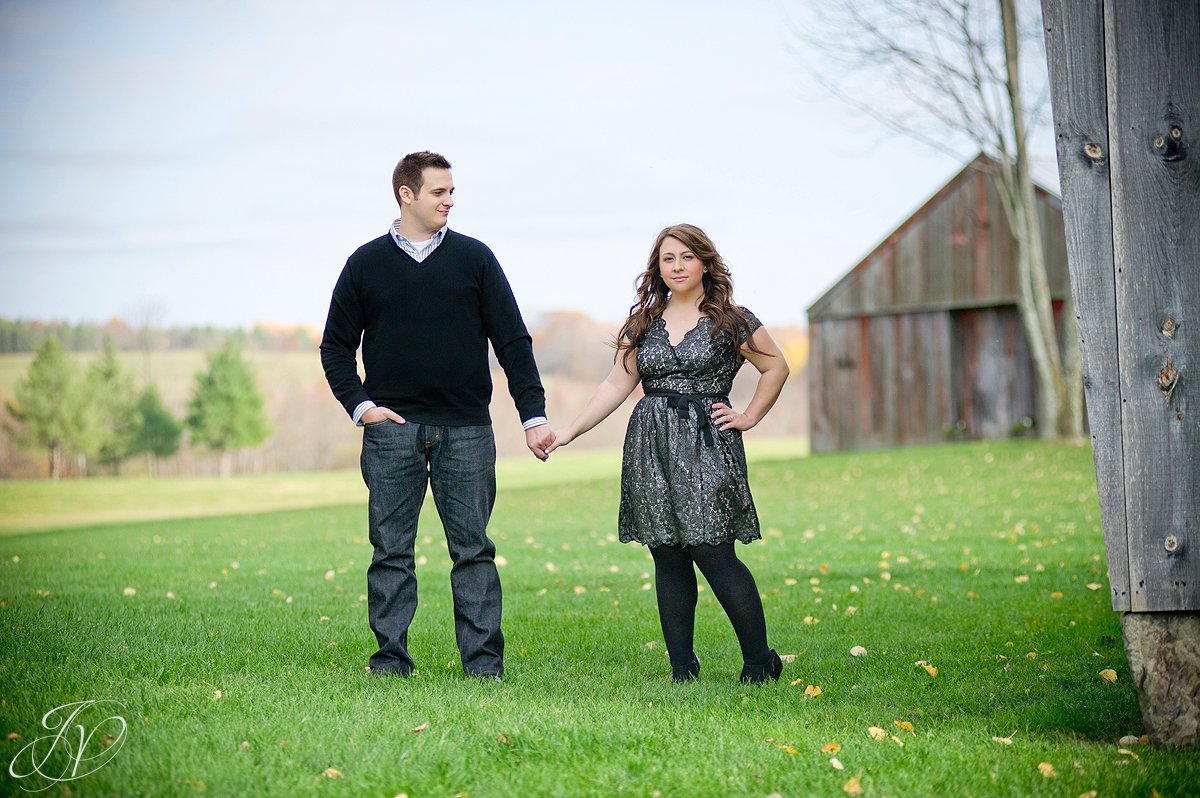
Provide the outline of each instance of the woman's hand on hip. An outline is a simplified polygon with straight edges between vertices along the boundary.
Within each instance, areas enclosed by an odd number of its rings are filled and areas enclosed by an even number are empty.
[[[719,430],[723,431],[731,429],[742,431],[747,431],[755,426],[757,421],[721,402],[712,404],[711,423]]]

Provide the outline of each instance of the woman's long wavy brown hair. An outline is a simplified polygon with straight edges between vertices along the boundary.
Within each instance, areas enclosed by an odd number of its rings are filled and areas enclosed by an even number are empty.
[[[700,311],[713,320],[712,334],[714,338],[722,332],[728,332],[735,341],[745,340],[750,351],[760,352],[752,340],[749,322],[745,312],[732,300],[733,286],[729,270],[708,235],[698,227],[688,224],[679,224],[665,228],[658,234],[648,260],[647,267],[636,281],[637,302],[630,307],[630,315],[616,336],[613,345],[627,360],[632,351],[641,344],[654,321],[662,315],[669,297],[669,290],[660,273],[659,262],[660,249],[665,238],[672,237],[680,241],[701,260],[705,271],[702,277],[704,296],[700,304]]]

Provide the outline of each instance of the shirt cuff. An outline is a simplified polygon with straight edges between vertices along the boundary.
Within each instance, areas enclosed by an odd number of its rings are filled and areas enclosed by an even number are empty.
[[[548,424],[548,419],[543,416],[536,416],[524,421],[522,425],[524,430],[528,430],[535,427]]]
[[[373,401],[368,399],[360,403],[353,412],[352,417],[353,422],[358,426],[362,426],[361,416],[367,411],[377,406]]]

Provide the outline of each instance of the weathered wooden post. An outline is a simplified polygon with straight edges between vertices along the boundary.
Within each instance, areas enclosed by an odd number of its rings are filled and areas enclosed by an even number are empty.
[[[1121,611],[1126,649],[1149,738],[1162,745],[1200,745],[1200,2],[1188,0],[1042,0],[1072,287],[1079,323],[1084,380],[1114,609]]]

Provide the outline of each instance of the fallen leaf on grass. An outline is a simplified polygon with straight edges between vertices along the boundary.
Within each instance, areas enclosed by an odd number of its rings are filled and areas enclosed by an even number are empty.
[[[993,736],[991,739],[996,742],[1006,745],[1012,745],[1013,743],[1012,737],[999,737]]]
[[[851,648],[849,652],[851,656],[856,657],[864,656],[868,653],[866,649],[860,645],[856,645]]]
[[[823,691],[819,686],[815,685],[808,685],[805,689],[806,696],[811,697],[815,697],[821,695]]]
[[[844,766],[842,762],[836,757],[831,757],[829,762],[832,767],[837,770],[844,770]]]
[[[413,733],[420,733],[426,730],[430,727],[430,722],[425,722],[411,729]]]
[[[924,670],[928,673],[931,678],[936,678],[938,674],[938,669],[935,667],[927,664],[923,664],[922,666]]]
[[[873,726],[868,728],[868,732],[872,739],[879,740],[887,739],[888,734],[885,730],[879,727]]]
[[[322,775],[327,778],[338,778],[343,776],[343,773],[335,768],[329,767],[323,771]]]
[[[850,795],[860,795],[863,793],[863,789],[857,777],[851,777],[842,787],[843,791]]]
[[[780,658],[783,663],[788,664],[792,663],[796,660],[797,656],[796,654],[780,654]]]
[[[1097,798],[1098,794],[1097,790],[1090,790],[1080,794],[1078,798]]]
[[[1038,771],[1043,777],[1052,778],[1057,776],[1057,771],[1049,762],[1041,762],[1038,766]]]
[[[903,748],[904,744],[903,741],[894,735],[889,735],[890,739],[899,746]]]
[[[1125,748],[1120,748],[1117,753],[1129,756],[1136,760],[1140,760],[1140,758],[1137,754],[1132,751]]]
[[[790,686],[798,686],[804,684],[804,678],[798,678],[790,682]]]
[[[810,615],[806,615],[803,619],[803,623],[807,625],[815,625],[819,623],[819,620],[814,617]]]
[[[781,750],[790,755],[797,755],[801,752],[794,747],[789,745],[780,745]]]
[[[1099,589],[1103,586],[1098,583],[1092,582],[1094,583],[1089,583],[1085,586],[1090,590],[1094,591]]]
[[[841,744],[837,742],[828,742],[820,749],[821,753],[838,753],[842,748]]]
[[[511,745],[512,741],[511,737],[505,733],[501,733],[496,736],[496,741],[504,745]]]
[[[223,692],[219,689],[214,691],[213,698],[214,701],[220,700],[223,696]]]
[[[123,591],[123,595],[128,597],[136,595],[136,589],[132,587],[126,587]]]
[[[894,721],[894,724],[898,727],[911,733],[915,735],[915,730],[913,724],[909,722],[905,721]]]
[[[1029,579],[1028,575],[1019,575],[1014,578],[1014,582],[1018,584],[1022,584],[1027,583]]]
[[[1112,669],[1104,669],[1099,672],[1099,675],[1102,680],[1107,683],[1115,683],[1117,680],[1117,673]]]

